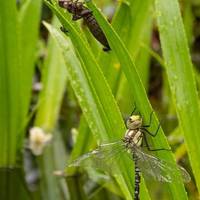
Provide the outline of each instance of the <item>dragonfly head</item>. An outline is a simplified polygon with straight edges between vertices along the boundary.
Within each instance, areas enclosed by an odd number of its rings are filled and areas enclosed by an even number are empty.
[[[58,2],[59,6],[68,10],[68,12],[75,14],[79,14],[77,13],[83,10],[83,3],[81,2],[76,1],[74,2],[71,0],[59,0]]]
[[[59,0],[58,3],[60,7],[67,8],[70,2],[66,0]]]
[[[142,117],[139,115],[133,115],[129,117],[126,122],[126,125],[128,129],[137,129],[141,127],[142,125]]]

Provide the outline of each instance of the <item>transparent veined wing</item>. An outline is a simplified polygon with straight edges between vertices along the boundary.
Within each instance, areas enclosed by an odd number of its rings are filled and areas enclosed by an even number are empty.
[[[118,168],[116,162],[121,160],[122,156],[126,156],[126,154],[128,154],[124,144],[123,141],[117,141],[119,142],[115,142],[101,145],[96,149],[81,156],[70,163],[66,166],[66,168],[75,167],[90,167],[101,170],[114,173],[118,172]]]
[[[81,156],[67,165],[66,168],[75,167],[90,167],[101,170],[111,173],[121,173],[119,170],[120,162],[123,162],[123,158],[127,158],[133,162],[133,155],[136,160],[141,171],[145,178],[153,178],[157,181],[166,182],[171,182],[176,179],[177,181],[177,175],[180,182],[182,177],[185,182],[189,182],[191,178],[187,171],[183,168],[181,166],[161,160],[151,155],[145,153],[139,148],[134,145],[129,154],[123,141],[120,141],[101,145],[96,149]]]
[[[172,163],[161,160],[151,155],[145,153],[139,148],[135,147],[133,151],[139,167],[141,171],[145,178],[151,178],[153,177],[156,181],[165,182],[171,182],[176,179],[177,181],[177,178],[181,181],[188,182],[191,180],[190,176],[186,170],[180,166],[177,165]],[[182,180],[181,178],[182,176]]]

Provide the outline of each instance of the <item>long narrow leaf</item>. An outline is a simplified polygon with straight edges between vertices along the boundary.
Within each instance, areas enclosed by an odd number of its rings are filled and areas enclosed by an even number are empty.
[[[180,127],[184,135],[191,163],[197,184],[199,191],[200,189],[200,176],[199,172],[200,166],[200,162],[199,158],[200,152],[200,145],[199,128],[200,116],[199,103],[192,66],[190,55],[188,49],[187,41],[182,20],[178,3],[178,1],[174,0],[157,0],[156,3],[157,16],[162,47],[163,52],[166,64],[167,73],[169,81],[171,91],[175,102],[180,124]]]
[[[18,51],[19,53],[18,29],[17,18],[16,1],[12,0],[10,1],[0,1],[0,6],[1,10],[0,15],[0,72],[0,96],[1,94],[0,102],[1,100],[0,107],[0,149],[1,155],[0,162],[0,166],[5,166],[15,165],[16,157],[16,152],[17,136],[19,128],[20,120],[20,111],[21,103],[20,105],[19,86],[19,79],[20,75],[19,71],[20,67],[19,56]]]
[[[20,87],[23,92],[21,100],[21,102],[23,106],[21,112],[24,117],[27,113],[28,107],[30,102],[30,98],[32,87],[32,78],[34,70],[34,64],[36,56],[36,46],[39,33],[38,29],[39,29],[40,18],[41,10],[41,6],[42,0],[27,0],[22,7],[18,12],[19,32],[20,49],[19,52],[22,65],[20,69],[21,77],[21,82]]]

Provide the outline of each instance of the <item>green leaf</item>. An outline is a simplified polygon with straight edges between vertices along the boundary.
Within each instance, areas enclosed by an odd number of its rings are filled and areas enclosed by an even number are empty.
[[[0,166],[8,166],[15,165],[16,157],[17,134],[18,134],[20,122],[20,111],[21,103],[20,105],[19,84],[19,80],[20,74],[19,70],[21,66],[20,63],[19,52],[18,29],[16,4],[15,0],[9,1],[0,1],[0,6],[1,10],[0,15],[0,72],[0,96],[1,94],[0,103],[0,149],[1,155],[0,162]]]
[[[22,64],[20,70],[21,76],[21,85],[20,85],[22,92],[21,104],[23,105],[22,109],[21,113],[22,111],[23,118],[27,113],[30,101],[31,92],[32,88],[32,79],[34,71],[36,54],[36,46],[38,38],[39,33],[39,29],[41,10],[41,6],[42,0],[27,0],[20,9],[18,13],[19,31],[20,50],[19,50],[18,54],[20,55],[20,60]]]
[[[199,102],[197,93],[197,89],[195,83],[193,68],[190,56],[185,32],[183,24],[181,17],[179,5],[177,0],[156,0],[156,9],[160,35],[163,53],[166,65],[166,68],[170,86],[171,91],[175,103],[180,124],[180,128],[184,135],[187,148],[193,171],[199,191],[200,189],[200,173],[199,175],[200,163],[199,157],[200,153],[200,148],[199,125],[200,119]]]
[[[41,192],[45,199],[53,200],[54,199],[61,199],[63,195],[62,192],[65,190],[62,188],[66,187],[66,183],[64,183],[64,180],[59,181],[56,176],[52,176],[53,171],[63,168],[66,161],[66,155],[64,149],[64,144],[60,137],[61,137],[55,129],[59,115],[62,100],[66,85],[67,77],[67,72],[66,72],[64,59],[61,51],[56,41],[50,36],[48,43],[47,50],[48,53],[45,59],[42,72],[42,79],[41,83],[42,85],[42,89],[39,96],[39,100],[38,107],[34,123],[34,126],[41,127],[46,134],[53,134],[53,140],[51,141],[51,145],[47,145],[42,155],[37,159],[41,174],[41,183],[40,181]],[[54,24],[58,24],[58,21],[54,20]],[[61,184],[63,186],[60,188]]]
[[[58,114],[60,109],[61,103],[62,98],[65,90],[67,78],[67,73],[65,68],[65,64],[62,53],[56,41],[55,41],[51,38],[49,39],[48,50],[48,55],[45,60],[42,73],[42,90],[39,97],[39,104],[37,113],[35,121],[35,126],[39,126],[41,127],[46,131],[52,131],[55,127],[58,118]]]

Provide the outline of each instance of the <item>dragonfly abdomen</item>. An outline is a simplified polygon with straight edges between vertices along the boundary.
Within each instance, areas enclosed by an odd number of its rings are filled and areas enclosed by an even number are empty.
[[[87,25],[92,34],[99,42],[105,46],[104,50],[108,51],[109,49],[110,51],[110,47],[104,33],[103,32],[92,13],[90,13],[85,16],[83,16],[84,21]]]
[[[140,178],[141,180],[140,174],[140,170],[138,166],[137,167],[137,162],[135,159],[135,185],[134,196],[134,200],[139,200],[140,198],[139,199],[140,185]]]

